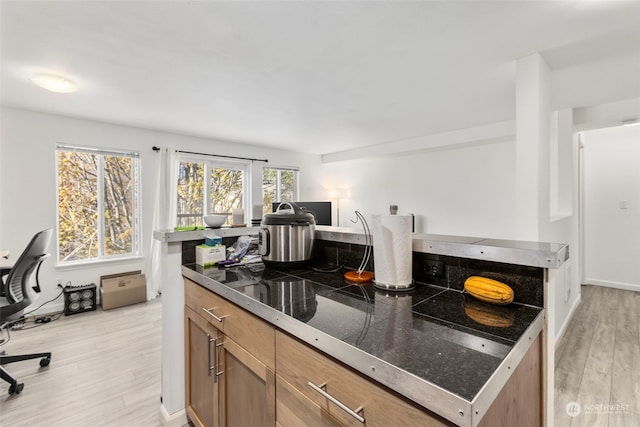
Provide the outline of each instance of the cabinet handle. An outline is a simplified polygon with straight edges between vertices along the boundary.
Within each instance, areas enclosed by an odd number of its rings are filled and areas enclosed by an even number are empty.
[[[214,359],[213,366],[210,367],[209,374],[211,371],[212,368],[214,372],[214,378],[213,380],[215,384],[217,381],[217,376],[216,372],[218,363],[217,348],[217,338],[213,340],[214,346],[213,344],[214,353],[213,351],[214,357]]]
[[[213,310],[213,307],[212,309],[208,309],[204,307],[202,309],[209,315],[219,322],[222,323],[225,317],[228,317],[226,316],[222,316],[220,317],[215,315],[211,310]]]
[[[211,375],[211,370],[215,368],[217,360],[214,363],[212,367],[211,360],[211,344],[214,343],[214,359],[217,358],[215,354],[215,345],[216,339],[212,338],[210,334],[207,334],[208,343],[208,347],[207,368],[209,378]]]
[[[309,381],[308,386],[332,402],[344,411],[350,415],[361,423],[365,423],[365,418],[358,413],[362,412],[363,408],[362,406],[358,407],[355,411],[351,409],[331,395],[322,388],[326,387],[326,382],[318,386]]]
[[[215,366],[215,371],[214,369],[215,376],[216,381],[218,379],[216,378],[224,373],[224,371],[217,372],[217,347],[220,347],[224,345],[224,342],[220,343],[217,343],[217,341],[214,347],[216,356],[215,355],[215,360],[216,362],[214,366]]]

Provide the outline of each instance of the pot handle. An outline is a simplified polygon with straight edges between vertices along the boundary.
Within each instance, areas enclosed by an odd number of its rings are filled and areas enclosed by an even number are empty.
[[[296,203],[292,202],[281,202],[276,210],[277,211],[281,210],[281,207],[285,206],[289,206],[290,209],[294,211],[294,214],[299,215],[305,212],[302,208],[299,207]]]
[[[259,234],[259,254],[262,256],[268,256],[270,252],[270,234],[268,229],[260,229]]]

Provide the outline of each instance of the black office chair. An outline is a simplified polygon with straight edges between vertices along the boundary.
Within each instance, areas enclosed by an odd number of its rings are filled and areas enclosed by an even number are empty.
[[[40,290],[38,274],[42,262],[50,255],[46,252],[52,237],[53,229],[47,229],[36,234],[13,266],[0,272],[2,279],[2,292],[0,298],[0,330],[9,326],[12,321],[22,318],[22,311],[32,303],[30,288],[38,294]],[[15,362],[39,358],[41,368],[49,365],[51,357],[51,352],[8,356],[3,351],[0,355],[0,375],[2,379],[10,384],[9,394],[19,394],[24,387],[24,383],[20,383],[4,369],[3,365]],[[31,277],[35,271],[35,284],[31,287]]]

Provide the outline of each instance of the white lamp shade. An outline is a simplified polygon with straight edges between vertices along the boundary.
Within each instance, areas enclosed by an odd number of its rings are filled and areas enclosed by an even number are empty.
[[[328,197],[332,199],[341,199],[348,198],[349,193],[347,189],[332,189],[328,190]]]

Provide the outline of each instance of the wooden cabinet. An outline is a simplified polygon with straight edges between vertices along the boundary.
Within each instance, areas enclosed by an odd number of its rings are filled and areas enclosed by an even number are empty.
[[[395,425],[428,427],[429,426],[452,426],[449,422],[390,391],[346,367],[296,339],[278,331],[276,335],[277,411],[278,422],[284,427],[304,425],[387,426]]]
[[[187,415],[196,426],[219,426],[218,419],[213,402],[218,401],[219,389],[215,370],[216,368],[213,358],[216,354],[216,348],[219,337],[219,331],[191,309],[186,306],[185,311],[185,336],[186,346],[185,351],[186,407]]]
[[[235,427],[275,425],[275,328],[267,323],[185,278],[185,349],[186,409],[189,419],[197,426],[224,426]]]
[[[509,427],[513,426],[530,427],[543,426],[542,387],[542,376],[541,372],[542,354],[542,338],[539,334],[521,361],[480,422],[479,427]]]
[[[402,397],[292,337],[280,331],[276,333],[276,362],[277,421],[283,427],[295,427],[303,425],[324,426],[387,426],[391,425],[414,426],[454,426],[454,424]],[[536,427],[542,425],[541,385],[541,339],[538,335],[521,361],[480,422],[478,427],[515,426],[527,426]]]
[[[185,278],[185,307],[186,409],[189,419],[197,426],[225,426],[238,427],[271,426],[288,427],[311,426],[329,427],[340,426],[454,426],[450,422],[287,334],[232,303]],[[479,426],[541,426],[541,341],[538,336],[480,422]]]

